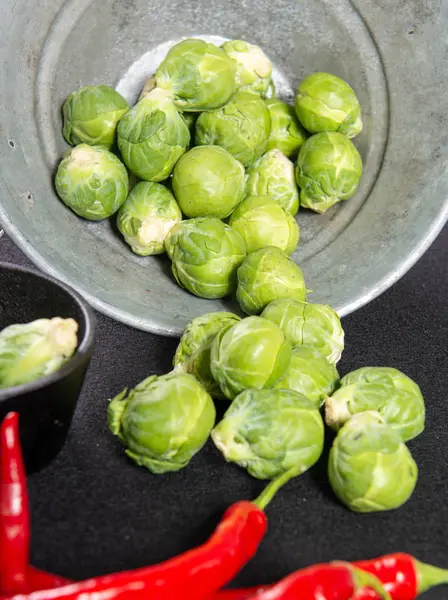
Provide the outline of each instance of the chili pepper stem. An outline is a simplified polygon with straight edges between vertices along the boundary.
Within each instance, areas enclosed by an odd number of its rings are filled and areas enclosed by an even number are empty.
[[[284,486],[289,480],[300,474],[300,470],[296,469],[291,469],[283,473],[271,481],[265,488],[262,492],[253,502],[256,505],[263,511],[269,503],[280,488]]]
[[[426,564],[414,559],[415,569],[418,581],[418,594],[421,594],[427,591],[431,588],[439,585],[448,584],[448,570]]]

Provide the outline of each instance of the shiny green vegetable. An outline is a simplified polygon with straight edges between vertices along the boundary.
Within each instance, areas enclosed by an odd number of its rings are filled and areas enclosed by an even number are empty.
[[[325,401],[327,425],[337,429],[341,426],[355,414],[367,411],[377,411],[388,425],[405,441],[413,439],[423,431],[425,423],[425,408],[424,399],[418,385],[411,379],[397,369],[386,367],[364,367],[350,373],[342,378],[340,388],[330,397]]]
[[[234,400],[221,421],[212,431],[212,439],[227,461],[236,463],[247,470],[250,475],[259,479],[270,479],[292,471],[299,476],[316,463],[322,453],[324,440],[324,426],[320,413],[306,397],[289,390],[249,389],[240,393]]]
[[[245,389],[271,388],[282,377],[289,365],[291,354],[291,345],[286,339],[281,329],[269,321],[260,317],[250,317],[242,320],[231,327],[221,329],[216,336],[212,344],[211,355],[211,371],[214,378],[227,398],[232,399],[240,392]]]
[[[170,373],[163,376],[152,375],[144,380],[128,393],[126,388],[112,400],[108,407],[108,423],[111,431],[126,447],[125,453],[135,462],[156,474],[179,470],[187,465],[191,459],[205,444],[215,421],[215,408],[210,396],[192,375],[185,373]]]
[[[0,389],[26,384],[57,371],[73,354],[77,346],[77,337],[78,325],[75,320],[56,317],[52,319],[41,319],[25,324],[19,324],[11,325],[0,331]]]
[[[116,212],[124,202],[127,196],[129,187],[129,178],[126,168],[116,156],[104,148],[98,147],[92,147],[85,144],[80,144],[69,152],[61,162],[58,168],[55,180],[56,191],[63,202],[79,216],[94,221],[108,218]]]
[[[237,300],[242,310],[247,314],[259,314],[271,301],[282,298],[290,298],[305,301],[307,291],[301,269],[278,248],[269,246],[247,255],[238,270],[237,275],[238,282],[237,289]]]
[[[309,138],[302,147],[299,153],[296,170],[296,180],[301,189],[300,196],[300,204],[319,213],[323,213],[335,204],[352,196],[358,187],[362,172],[362,161],[358,151],[351,141],[341,133],[320,133]]]
[[[346,506],[355,512],[372,512],[389,510],[398,508],[409,499],[417,483],[418,468],[410,452],[396,431],[383,422],[379,414],[374,412],[365,412],[353,416],[340,430],[334,442],[329,455],[328,475],[333,491]]]
[[[307,76],[299,85],[295,101],[296,113],[302,125],[311,133],[328,132],[338,132],[345,135],[349,138],[355,137],[362,129],[361,108],[355,93],[351,87],[342,79],[329,73],[316,72]]]
[[[278,149],[287,157],[292,160],[296,158],[299,150],[306,140],[309,135],[298,121],[293,107],[276,98],[265,100],[271,116],[271,133],[268,141],[267,150]]]
[[[224,43],[222,47],[224,50],[235,63],[235,90],[240,90],[252,92],[264,97],[267,93],[271,85],[272,63],[259,46],[240,40],[232,40]]]

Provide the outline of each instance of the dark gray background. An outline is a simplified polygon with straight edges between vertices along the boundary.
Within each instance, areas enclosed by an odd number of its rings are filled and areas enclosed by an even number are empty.
[[[99,314],[96,348],[68,441],[60,456],[44,471],[31,477],[29,482],[33,524],[32,561],[35,565],[75,579],[159,562],[203,541],[217,523],[224,509],[235,500],[255,497],[263,485],[235,466],[226,464],[210,442],[182,472],[156,477],[128,460],[106,426],[106,401],[127,385],[133,385],[150,374],[168,372],[177,341],[134,330]],[[418,485],[410,501],[398,511],[365,515],[352,514],[335,500],[327,483],[325,455],[312,470],[288,484],[268,508],[270,530],[256,557],[239,576],[236,583],[246,585],[271,582],[302,566],[320,561],[366,558],[397,550],[410,552],[422,560],[448,567],[448,387],[447,378],[448,356],[448,267],[448,227],[410,272],[382,296],[343,320],[346,337],[346,349],[338,367],[342,375],[363,365],[389,365],[402,370],[420,384],[427,402],[427,425],[423,434],[409,444],[420,470]],[[0,238],[0,259],[25,265],[30,263],[8,238]],[[447,599],[448,588],[440,588],[425,596],[428,600]]]

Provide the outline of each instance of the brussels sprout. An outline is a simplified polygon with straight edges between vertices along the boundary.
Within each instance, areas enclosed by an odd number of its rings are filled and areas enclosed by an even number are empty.
[[[324,437],[324,426],[320,413],[307,398],[291,390],[249,389],[242,392],[235,398],[221,421],[212,431],[212,439],[227,461],[236,463],[247,470],[251,476],[261,479],[271,479],[295,469],[298,476],[316,463],[323,451]]]
[[[268,141],[267,150],[278,149],[287,157],[294,160],[300,148],[307,139],[308,135],[298,121],[293,107],[276,98],[265,100],[271,116],[271,133]]]
[[[170,373],[163,376],[149,376],[128,393],[126,388],[112,400],[108,407],[108,422],[111,432],[118,437],[126,447],[126,454],[140,466],[145,467],[156,474],[179,470],[187,465],[191,459],[205,444],[214,425],[216,413],[212,399],[197,381],[193,375],[185,373]]]
[[[110,149],[115,141],[117,124],[121,118],[129,109],[129,105],[117,91],[104,85],[85,86],[69,95],[63,105],[63,135],[68,143],[75,146],[79,144],[84,143],[94,146],[100,145]]]
[[[225,150],[217,146],[191,148],[178,162],[173,173],[173,188],[176,198],[183,213],[189,217],[207,216],[209,217],[226,218],[243,198],[245,181],[244,167]]]
[[[235,78],[235,69],[233,61],[222,49],[198,39],[186,39],[177,44],[169,50],[166,57],[156,71],[156,80],[159,87],[167,90],[172,94],[174,103],[183,111],[198,111],[214,109],[223,106],[230,98],[234,92]]]
[[[149,181],[162,181],[168,177],[177,161],[185,151],[190,142],[190,135],[187,125],[170,98],[166,91],[156,88],[135,105],[120,121],[118,127],[118,145],[124,161],[128,168],[140,178]]]
[[[253,92],[265,98],[271,83],[272,67],[272,63],[259,46],[240,40],[232,40],[224,43],[222,47],[225,51],[235,62],[235,89]]]
[[[125,240],[136,254],[143,256],[163,253],[165,249],[165,240],[171,228],[182,220],[182,214],[171,192],[161,184],[150,182],[140,182],[134,188],[118,212],[117,225]]]
[[[304,346],[297,346],[293,349],[289,367],[281,379],[275,384],[275,388],[292,390],[305,396],[315,407],[319,408],[322,404],[325,398],[334,391],[339,380],[339,375],[336,367],[328,362],[318,350]]]
[[[344,334],[338,314],[329,305],[307,303],[290,299],[280,299],[270,303],[263,311],[262,316],[277,324],[283,331],[293,346],[304,345],[317,350],[332,364],[336,364],[340,360],[344,345]]]
[[[114,214],[124,202],[127,196],[129,187],[129,180],[126,168],[116,156],[107,150],[100,147],[92,147],[85,144],[81,144],[70,151],[61,162],[58,168],[55,180],[56,190],[62,201],[79,216],[94,221],[107,218]]]
[[[211,347],[213,341],[218,332],[231,326],[240,321],[240,317],[230,312],[215,312],[202,315],[195,319],[188,324],[182,336],[173,361],[174,371],[188,372],[196,376],[205,389],[215,398],[222,398],[223,394],[211,373],[210,361]]]
[[[237,92],[230,102],[220,109],[202,113],[196,123],[195,145],[217,145],[224,148],[246,167],[256,160],[265,152],[271,128],[271,121],[269,111],[264,101],[257,95],[247,92]]]
[[[238,283],[236,296],[241,309],[248,314],[259,314],[273,300],[281,298],[291,298],[304,301],[307,293],[301,269],[278,248],[269,246],[247,255],[237,272],[237,279]]]
[[[278,150],[273,149],[267,152],[257,161],[248,170],[246,185],[246,191],[247,195],[258,196],[269,196],[278,202],[283,209],[287,211],[293,216],[298,212],[299,206],[299,195],[295,179],[294,167],[291,161]]]
[[[78,323],[72,319],[64,319],[58,317],[51,319],[41,319],[25,324],[19,324],[8,326],[0,332],[0,389],[11,387],[31,382],[56,371],[72,356],[77,346],[77,339]]]
[[[355,93],[351,87],[343,80],[338,77],[327,73],[317,72],[307,76],[298,87],[295,103],[296,113],[302,125],[311,133],[328,132],[338,132],[345,135],[349,138],[353,138],[362,130],[361,109]]]
[[[299,228],[294,218],[288,213],[273,199],[268,196],[249,196],[240,203],[230,217],[229,223],[241,236],[244,240],[249,253],[269,245],[276,246],[289,255],[295,250],[299,240]]]
[[[414,381],[396,369],[387,367],[364,367],[350,373],[342,378],[340,388],[330,397],[325,400],[326,422],[336,430],[355,414],[367,411],[377,411],[388,425],[399,434],[403,441],[411,440],[417,436],[423,431],[425,422],[425,409],[424,400],[419,387]]]
[[[246,253],[245,243],[237,232],[217,218],[198,218],[181,222],[172,229],[166,240],[166,249],[172,261],[172,272],[178,284],[197,296],[204,298],[220,298],[230,294],[236,287],[236,270],[241,263]]]
[[[347,507],[356,512],[373,512],[396,509],[407,501],[415,488],[418,472],[417,466],[410,452],[396,431],[384,423],[379,414],[374,412],[365,412],[353,416],[340,430],[330,451],[328,470],[329,480],[334,492]]]
[[[227,398],[232,399],[242,390],[250,388],[271,388],[284,374],[289,365],[291,354],[291,345],[286,339],[281,329],[269,321],[260,317],[248,317],[229,328],[220,329],[212,344],[211,355],[211,371],[214,378]]]
[[[320,133],[309,138],[302,147],[299,153],[296,170],[296,181],[301,188],[300,197],[300,204],[319,213],[324,213],[328,208],[341,201],[349,198],[356,192],[362,173],[362,161],[358,151],[351,141],[341,134],[337,133]]]

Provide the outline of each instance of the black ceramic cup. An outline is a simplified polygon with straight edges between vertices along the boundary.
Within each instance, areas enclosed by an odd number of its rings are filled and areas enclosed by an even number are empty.
[[[49,276],[20,267],[0,262],[0,330],[12,324],[30,322],[37,319],[58,317],[75,319],[78,323],[78,346],[75,354],[61,369],[49,375],[30,383],[0,390],[0,421],[10,411],[17,411],[20,416],[20,434],[25,464],[28,473],[36,471],[47,465],[60,451],[66,439],[94,346],[95,317],[91,308],[77,293],[68,286]]]

